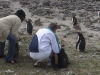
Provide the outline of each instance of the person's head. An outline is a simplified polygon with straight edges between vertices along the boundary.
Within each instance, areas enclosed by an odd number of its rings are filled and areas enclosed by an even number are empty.
[[[58,28],[57,23],[51,23],[49,26],[50,29],[54,32],[56,32],[57,28]]]
[[[17,10],[15,14],[16,15],[21,19],[22,22],[24,20],[26,15],[25,16],[25,12],[21,9],[19,10]]]

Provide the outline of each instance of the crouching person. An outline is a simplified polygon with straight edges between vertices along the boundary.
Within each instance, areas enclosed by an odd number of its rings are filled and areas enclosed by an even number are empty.
[[[38,61],[33,65],[38,66],[40,66],[41,62],[42,62],[46,59],[50,59],[50,58],[52,54],[52,52],[56,54],[55,55],[59,53],[61,48],[58,42],[58,39],[55,33],[57,29],[57,24],[55,23],[51,23],[48,28],[39,29],[34,36],[29,46],[30,54],[30,56],[33,60],[34,59]],[[50,63],[49,64],[50,66]]]
[[[15,55],[16,51],[15,53],[16,44],[18,44],[19,37],[18,37],[17,33],[19,29],[20,25],[21,27],[21,22],[25,19],[25,15],[26,16],[24,11],[20,9],[20,10],[17,11],[14,15],[10,15],[3,18],[0,18],[0,58],[2,58],[6,57],[6,60],[4,60],[8,63],[16,63],[15,58],[14,60]],[[8,52],[7,55],[4,54],[5,42],[7,39],[9,42]]]

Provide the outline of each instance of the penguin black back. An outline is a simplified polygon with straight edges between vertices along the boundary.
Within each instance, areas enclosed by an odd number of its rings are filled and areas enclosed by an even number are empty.
[[[31,21],[31,19],[28,19],[27,24],[27,34],[28,32],[31,36],[32,35],[33,27]]]
[[[74,15],[73,17],[73,25],[76,26],[77,24],[77,19]]]
[[[82,33],[78,32],[78,35],[81,41],[82,39],[84,42],[85,39]]]
[[[84,52],[85,50],[85,46],[86,44],[85,39],[82,33],[79,32],[77,33],[79,38],[76,44],[76,50],[78,45],[79,45],[79,48],[80,52]]]

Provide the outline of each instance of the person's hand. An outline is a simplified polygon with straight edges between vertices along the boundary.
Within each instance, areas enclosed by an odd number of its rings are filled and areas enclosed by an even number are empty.
[[[61,44],[61,47],[65,47],[65,45],[63,44]]]

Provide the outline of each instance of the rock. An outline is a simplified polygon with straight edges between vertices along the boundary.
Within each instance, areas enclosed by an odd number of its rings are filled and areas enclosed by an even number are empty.
[[[89,28],[91,26],[92,22],[90,19],[86,19],[84,23],[85,26]]]
[[[43,0],[43,5],[46,6],[50,6],[50,1],[48,0],[44,1]]]
[[[42,21],[41,23],[40,19],[40,18],[38,19],[33,23],[37,26],[42,26]]]
[[[58,25],[58,29],[61,29],[61,27],[62,26]]]
[[[81,28],[78,24],[77,26],[74,26],[75,31],[76,30],[79,30],[80,32]]]
[[[3,6],[0,6],[0,10],[3,9],[4,9]]]
[[[91,34],[89,35],[87,36],[89,37],[93,37],[93,35]]]
[[[14,73],[14,71],[11,71],[10,69],[6,71],[3,72],[10,73]]]
[[[66,35],[64,35],[63,38],[66,38]]]
[[[55,17],[53,16],[45,16],[45,18],[52,19]]]
[[[74,75],[76,74],[72,71],[69,71],[65,74],[68,75]]]
[[[4,17],[10,15],[13,11],[9,8],[1,10],[0,11],[0,17]]]
[[[0,6],[2,6],[4,8],[9,8],[10,2],[8,1],[0,1]]]

